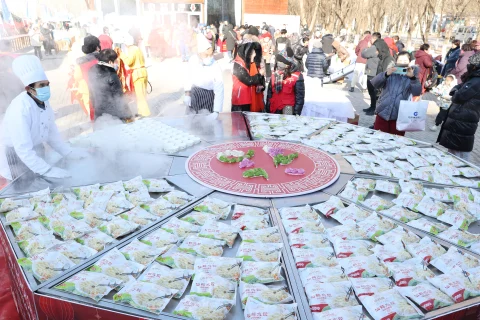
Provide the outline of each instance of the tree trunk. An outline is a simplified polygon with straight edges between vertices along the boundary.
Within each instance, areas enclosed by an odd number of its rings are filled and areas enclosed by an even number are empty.
[[[445,0],[439,0],[441,1],[440,16],[437,26],[437,36],[440,37],[441,35],[441,31],[443,23],[443,12],[444,8]]]
[[[320,4],[320,0],[317,0],[315,6],[314,12],[311,20],[309,30],[310,28],[311,33],[314,33],[314,27],[317,19],[317,15]]]
[[[407,37],[407,48],[410,48],[412,43],[412,34],[415,26],[412,20],[408,22]]]
[[[477,36],[476,40],[479,41],[480,41],[480,18],[477,18],[476,28],[477,32]],[[480,0],[475,1],[477,2],[477,7],[480,7]]]
[[[299,1],[300,13],[300,17],[302,26],[305,25],[307,20],[306,21],[305,11],[305,7],[304,0],[297,0]]]
[[[428,17],[426,21],[425,35],[424,42],[424,43],[428,43],[428,39],[430,31],[433,22],[433,18],[434,12],[433,10],[431,14],[432,16],[433,17]]]
[[[88,10],[93,11],[95,10],[95,0],[85,0],[86,5]]]
[[[425,33],[423,25],[423,21],[420,21],[419,25],[420,33],[423,43],[426,43],[425,38]]]

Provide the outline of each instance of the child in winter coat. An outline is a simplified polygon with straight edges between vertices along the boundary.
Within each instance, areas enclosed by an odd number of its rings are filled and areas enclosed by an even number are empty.
[[[435,120],[435,124],[429,129],[435,132],[445,119],[445,117],[451,104],[451,99],[450,92],[453,87],[457,85],[457,80],[455,76],[450,73],[441,84],[431,90],[434,95],[438,97],[438,105],[440,109],[439,113],[437,115]]]
[[[304,103],[305,93],[305,88],[303,75],[298,70],[292,69],[294,66],[293,58],[284,57],[283,55],[277,54],[276,56],[275,71],[272,76],[268,86],[267,97],[266,112],[280,114],[284,113],[288,114],[288,112],[283,112],[286,106],[292,107],[292,113],[295,115],[301,115]]]

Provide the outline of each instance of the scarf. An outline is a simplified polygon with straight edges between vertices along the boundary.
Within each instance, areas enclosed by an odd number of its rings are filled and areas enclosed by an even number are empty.
[[[280,92],[281,92],[283,84],[283,73],[277,71],[275,72],[274,73],[274,84],[275,92],[279,93]]]

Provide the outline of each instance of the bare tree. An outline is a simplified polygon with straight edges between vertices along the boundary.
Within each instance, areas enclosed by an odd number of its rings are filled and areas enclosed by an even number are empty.
[[[317,16],[320,4],[320,0],[316,0],[316,2],[314,11],[310,24],[309,29],[312,33],[313,32],[315,24],[316,24]]]
[[[88,9],[89,10],[93,10],[91,11],[95,10],[95,0],[85,0],[86,5]]]
[[[336,33],[342,28],[349,28],[354,22],[353,32],[359,33],[368,30],[384,32],[383,25],[385,20],[388,25],[388,34],[407,32],[407,45],[411,46],[413,34],[417,31],[424,42],[428,41],[431,29],[436,17],[439,18],[436,27],[438,34],[442,29],[444,16],[452,17],[451,22],[447,27],[447,39],[449,39],[454,25],[467,13],[471,16],[477,17],[477,28],[480,27],[480,0],[397,0],[393,1],[377,0],[289,0],[289,13],[299,15],[303,25],[309,23],[309,27],[312,32],[316,24],[321,24],[330,32]],[[87,6],[91,6],[93,0],[85,0]]]
[[[434,0],[427,0],[418,5],[421,5],[420,9],[418,13],[417,19],[421,35],[423,43],[428,43],[428,38],[431,26],[433,22],[433,17],[435,13],[435,5]]]
[[[300,15],[301,23],[302,25],[306,24],[307,19],[306,21],[305,10],[305,5],[304,0],[297,0],[299,1]]]
[[[443,18],[445,2],[447,0],[439,0],[440,12],[440,16],[437,25],[437,36],[440,36],[442,31],[443,22]]]
[[[417,8],[414,6],[417,4],[415,0],[407,0],[407,8],[406,19],[408,24],[407,31],[407,47],[411,47],[412,43],[412,34],[417,24],[416,20],[417,16],[416,14]]]
[[[335,3],[335,9],[334,11],[339,21],[339,28],[347,27],[348,23],[346,19],[350,17],[350,13],[353,7],[354,3],[353,1],[349,0],[336,0]]]
[[[446,29],[445,44],[448,44],[450,40],[455,24],[463,15],[467,7],[470,2],[470,0],[450,0],[449,7],[450,9],[451,7],[451,13],[453,17],[453,20],[448,24]]]

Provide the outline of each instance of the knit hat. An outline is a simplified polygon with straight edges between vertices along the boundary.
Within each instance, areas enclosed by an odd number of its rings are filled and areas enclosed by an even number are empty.
[[[134,45],[134,38],[130,35],[128,34],[124,36],[124,43],[126,46],[130,46]]]
[[[198,53],[201,53],[206,51],[212,47],[210,42],[206,39],[206,37],[199,34],[198,36],[197,34],[197,49]]]
[[[478,68],[480,68],[480,52],[477,52],[469,58],[468,63],[469,61],[469,64],[473,65]]]
[[[289,66],[293,65],[292,64],[292,62],[288,60],[287,59],[284,55],[278,54],[275,56],[277,64],[279,62]]]
[[[22,82],[26,87],[33,83],[41,81],[48,80],[42,65],[38,57],[31,55],[23,55],[15,59],[12,64],[12,69],[14,73]]]
[[[90,35],[84,38],[84,44],[82,47],[82,52],[86,54],[89,54],[95,52],[100,46],[100,42],[98,38],[92,35]]]
[[[260,33],[259,34],[259,30],[256,27],[252,26],[250,26],[247,31],[246,33],[249,34],[253,35],[258,37]]]
[[[320,50],[323,46],[322,43],[320,39],[315,39],[313,42],[313,48],[320,48]]]

